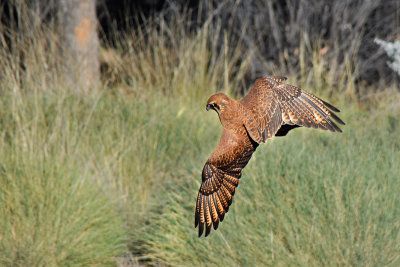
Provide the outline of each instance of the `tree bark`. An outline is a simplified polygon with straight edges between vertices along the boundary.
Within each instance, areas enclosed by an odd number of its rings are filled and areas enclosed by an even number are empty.
[[[62,37],[64,56],[65,54],[66,76],[67,80],[78,90],[88,91],[98,86],[100,77],[99,68],[99,43],[97,31],[96,4],[96,0],[58,0],[58,15]]]

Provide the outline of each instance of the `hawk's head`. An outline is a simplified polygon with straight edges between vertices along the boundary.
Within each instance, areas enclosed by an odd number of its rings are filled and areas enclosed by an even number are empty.
[[[230,101],[231,99],[226,95],[222,93],[218,93],[218,94],[213,95],[209,98],[207,102],[206,109],[207,111],[211,109],[215,110],[218,114],[219,115],[223,112]]]

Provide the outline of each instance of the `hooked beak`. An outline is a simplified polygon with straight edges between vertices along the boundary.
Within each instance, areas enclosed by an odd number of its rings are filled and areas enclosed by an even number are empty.
[[[207,104],[206,107],[206,111],[208,111],[214,107],[210,104]]]

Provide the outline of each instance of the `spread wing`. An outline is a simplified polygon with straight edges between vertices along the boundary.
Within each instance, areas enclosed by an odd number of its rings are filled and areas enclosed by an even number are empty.
[[[257,121],[258,133],[251,132],[251,136],[259,134],[259,138],[264,142],[269,138],[275,136],[281,136],[286,135],[289,130],[300,126],[317,128],[334,132],[342,132],[336,123],[346,125],[334,112],[340,112],[337,108],[306,91],[291,85],[282,83],[287,79],[284,77],[265,77],[257,79],[249,93],[240,101],[242,105],[250,111]]]
[[[195,213],[195,227],[199,226],[199,238],[205,229],[205,237],[210,233],[211,225],[216,230],[219,224],[219,221],[223,221],[225,215],[228,211],[231,204],[235,189],[238,185],[242,170],[247,164],[259,144],[253,142],[249,136],[240,136],[232,133],[224,128],[220,141],[218,145],[205,164],[202,173],[202,182],[197,199]]]

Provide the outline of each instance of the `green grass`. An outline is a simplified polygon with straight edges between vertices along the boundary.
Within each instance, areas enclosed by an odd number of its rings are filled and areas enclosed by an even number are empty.
[[[0,266],[63,266],[106,265],[115,264],[116,258],[126,251],[126,225],[120,214],[120,209],[115,201],[111,199],[105,187],[98,186],[90,171],[91,165],[96,163],[94,150],[87,141],[92,135],[88,129],[95,99],[85,101],[75,96],[64,96],[60,94],[30,94],[26,95],[4,94],[0,100],[1,127],[0,152]]]
[[[187,153],[188,162],[177,162],[181,175],[171,172],[170,178],[174,182],[165,188],[165,203],[145,235],[146,248],[149,252],[149,257],[171,265],[199,265],[322,266],[397,266],[400,262],[400,199],[398,195],[400,188],[400,168],[398,162],[400,155],[400,140],[397,130],[400,125],[400,120],[390,115],[380,114],[380,118],[372,119],[365,115],[356,114],[353,106],[345,111],[346,126],[342,135],[306,129],[293,131],[286,138],[277,138],[260,147],[244,172],[242,180],[235,196],[233,205],[219,229],[207,238],[197,238],[197,231],[193,227],[195,199],[200,182],[200,172],[207,155],[211,152],[217,141],[215,134],[221,132],[216,115],[199,114],[198,118],[212,116],[211,126],[197,142],[206,144],[195,159]],[[192,144],[188,144],[188,151],[192,150]],[[191,124],[199,119],[193,117]]]
[[[342,115],[347,124],[342,135],[307,129],[296,129],[286,137],[273,139],[260,147],[245,170],[231,209],[219,229],[207,238],[197,238],[197,230],[193,226],[195,200],[201,179],[200,175],[203,164],[218,142],[221,127],[216,114],[204,111],[205,98],[186,102],[159,94],[146,94],[145,98],[139,96],[101,92],[89,95],[65,91],[54,92],[5,93],[2,97],[0,108],[0,152],[1,174],[0,221],[1,265],[92,265],[115,264],[119,257],[127,254],[127,245],[138,260],[171,265],[227,265],[315,266],[328,265],[395,266],[399,264],[400,240],[399,158],[400,154],[399,120],[394,108],[370,113],[353,106],[344,106]]]

